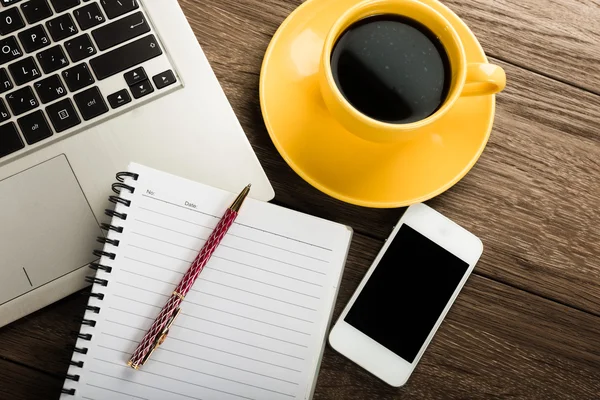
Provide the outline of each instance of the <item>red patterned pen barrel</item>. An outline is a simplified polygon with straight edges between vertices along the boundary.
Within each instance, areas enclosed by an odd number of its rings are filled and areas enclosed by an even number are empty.
[[[213,231],[185,274],[177,287],[134,352],[127,364],[132,368],[137,369],[145,363],[152,353],[166,338],[169,328],[180,311],[179,306],[191,288],[204,267],[235,220],[239,210],[250,189],[249,184],[236,199],[233,204],[229,207]]]

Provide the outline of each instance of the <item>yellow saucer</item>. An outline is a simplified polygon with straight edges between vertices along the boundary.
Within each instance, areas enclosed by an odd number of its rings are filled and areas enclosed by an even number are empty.
[[[331,117],[322,99],[318,81],[319,63],[325,37],[333,24],[346,10],[362,0],[308,0],[292,13],[279,28],[268,47],[261,71],[260,98],[263,117],[269,133],[277,149],[289,165],[304,179],[319,190],[342,201],[362,206],[382,208],[402,207],[427,200],[447,190],[461,179],[475,164],[487,143],[493,123],[495,108],[495,95],[460,98],[452,109],[440,120],[427,128],[414,140],[402,143],[376,143],[363,140],[348,131]],[[435,0],[420,0],[438,11],[450,21],[461,38],[466,52],[467,62],[488,62],[478,41],[466,25],[450,10]]]

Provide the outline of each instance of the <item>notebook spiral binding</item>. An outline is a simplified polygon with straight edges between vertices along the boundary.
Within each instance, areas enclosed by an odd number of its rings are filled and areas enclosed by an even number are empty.
[[[116,181],[112,186],[112,190],[116,195],[109,196],[109,201],[116,205],[114,210],[108,209],[104,210],[106,215],[112,217],[111,224],[102,223],[101,228],[107,232],[107,237],[97,237],[98,242],[104,244],[103,250],[94,250],[93,254],[99,258],[98,262],[91,263],[89,267],[95,271],[97,275],[86,277],[86,282],[93,284],[92,290],[89,294],[90,300],[101,301],[105,298],[101,288],[108,286],[109,281],[101,276],[112,272],[112,267],[106,264],[115,259],[116,253],[109,251],[113,247],[118,247],[120,243],[119,239],[114,236],[123,233],[123,228],[114,223],[118,220],[126,220],[128,214],[121,209],[125,207],[130,207],[131,201],[121,196],[123,192],[134,193],[135,187],[125,183],[126,178],[130,178],[137,182],[138,174],[127,172],[120,172],[116,174]],[[84,318],[80,322],[83,327],[95,327],[97,321],[92,319],[94,314],[99,314],[102,309],[98,306],[87,304]],[[88,351],[87,347],[80,346],[80,341],[91,341],[93,334],[82,332],[71,332],[77,339],[77,343],[73,349],[73,354],[85,355]],[[77,359],[71,359],[69,371],[65,378],[75,382],[79,382],[80,376],[72,371],[73,368],[84,368],[84,361]],[[67,395],[75,395],[76,389],[72,387],[63,387],[61,393]]]

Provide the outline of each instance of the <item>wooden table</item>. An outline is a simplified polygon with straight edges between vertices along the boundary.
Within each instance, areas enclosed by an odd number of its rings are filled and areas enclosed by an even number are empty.
[[[400,389],[390,388],[328,348],[323,359],[315,399],[476,398],[600,399],[600,44],[600,2],[593,0],[451,0],[445,2],[471,26],[492,61],[505,67],[509,86],[497,99],[497,117],[489,145],[477,165],[457,186],[427,203],[479,236],[486,246],[482,258],[407,385]],[[189,20],[275,188],[277,204],[353,226],[355,234],[337,304],[335,319],[355,288],[403,210],[375,210],[356,207],[333,200],[305,183],[286,165],[273,146],[262,121],[258,99],[259,70],[266,47],[279,24],[302,1],[296,0],[179,0]],[[71,331],[78,329],[77,317],[82,315],[86,297],[76,294],[0,330],[0,399],[57,399],[74,342]]]

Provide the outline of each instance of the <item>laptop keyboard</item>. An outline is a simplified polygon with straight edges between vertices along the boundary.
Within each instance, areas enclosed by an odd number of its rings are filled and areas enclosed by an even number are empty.
[[[181,85],[138,0],[0,0],[0,104],[0,163],[104,121]]]

